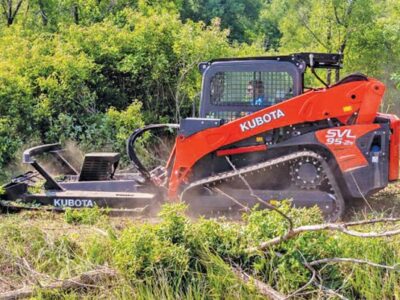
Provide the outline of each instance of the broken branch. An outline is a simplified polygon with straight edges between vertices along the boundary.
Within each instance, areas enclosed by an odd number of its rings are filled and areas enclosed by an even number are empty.
[[[249,208],[241,203],[236,199],[230,195],[221,190],[221,189],[214,187],[213,190],[214,190],[222,195],[226,197],[242,208],[244,211],[249,212],[250,210]]]
[[[97,283],[101,281],[107,280],[117,277],[117,271],[107,268],[102,268],[86,272],[72,278],[63,280],[58,280],[47,285],[42,285],[41,288],[47,290],[61,290],[65,291],[83,287],[93,287]],[[31,297],[35,294],[35,290],[36,286],[32,285],[20,289],[7,292],[0,294],[0,300],[10,300],[26,298]]]
[[[332,223],[312,225],[301,226],[293,229],[289,231],[285,234],[279,237],[274,238],[268,241],[264,242],[257,246],[248,248],[246,252],[253,252],[265,249],[298,236],[299,235],[305,232],[324,231],[336,231],[341,232],[348,235],[358,237],[365,238],[388,237],[400,234],[400,229],[392,230],[381,232],[361,232],[347,229],[347,227],[368,224],[386,222],[395,222],[400,221],[400,219],[396,220],[391,218],[379,220],[380,219],[373,220],[369,220],[347,223],[338,224]]]
[[[330,294],[342,300],[347,300],[347,298],[335,291],[321,284],[320,282],[322,282],[322,279],[318,272],[309,264],[301,252],[300,253],[301,257],[302,255],[303,260],[303,264],[307,269],[313,273],[313,282],[314,286],[318,287],[319,289],[328,294]]]
[[[357,221],[349,222],[343,224],[347,227],[362,225],[372,224],[381,223],[387,223],[394,222],[392,223],[399,222],[400,220],[400,218],[381,218],[377,219],[374,219]]]
[[[225,158],[234,171],[238,172],[239,177],[249,190],[251,196],[255,198],[258,201],[266,206],[267,208],[276,212],[280,215],[285,219],[286,219],[289,225],[289,232],[292,231],[293,227],[293,222],[291,218],[280,210],[266,201],[262,199],[254,193],[254,191],[251,186],[245,178],[237,171],[236,167],[231,161],[227,155]]]
[[[313,261],[308,264],[312,266],[327,263],[340,263],[342,262],[349,263],[364,264],[375,267],[390,270],[399,271],[399,267],[397,264],[392,266],[384,265],[365,260],[358,259],[352,258],[338,258],[334,257],[336,258],[327,258]]]
[[[270,286],[265,283],[258,280],[252,277],[246,273],[241,269],[238,267],[232,267],[232,269],[236,276],[242,281],[246,283],[246,284],[250,282],[254,284],[255,288],[263,295],[271,299],[276,300],[283,300],[287,298],[288,297],[283,294],[282,294],[274,289]]]
[[[304,291],[307,287],[315,282],[317,274],[317,271],[315,269],[311,268],[309,269],[312,273],[312,275],[307,283],[302,286],[294,292],[289,295],[288,295],[286,299],[292,298],[293,297],[297,297],[300,293],[300,292]]]

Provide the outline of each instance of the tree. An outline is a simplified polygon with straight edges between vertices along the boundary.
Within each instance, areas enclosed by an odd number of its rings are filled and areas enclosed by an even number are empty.
[[[231,0],[227,1],[219,0],[192,0],[183,2],[180,12],[183,20],[189,19],[195,21],[202,21],[210,25],[212,20],[217,17],[221,20],[221,28],[230,30],[230,39],[235,40],[240,42],[254,40],[257,36],[257,23],[259,19],[260,13],[263,3],[261,0]]]
[[[296,0],[286,0],[282,1],[271,1],[271,7],[284,7],[284,13],[280,11],[279,30],[282,34],[279,51],[283,53],[302,52],[340,52],[345,55],[344,68],[344,73],[359,71],[382,80],[388,87],[385,103],[382,109],[386,111],[394,108],[396,102],[400,95],[394,88],[394,84],[391,78],[395,78],[395,67],[399,61],[399,52],[398,31],[397,21],[399,9],[399,5],[396,1],[388,0],[373,1],[369,0],[349,0],[345,1],[333,0],[325,0],[321,1],[311,0],[302,1]],[[327,73],[327,81],[331,81],[331,75]]]
[[[7,26],[9,26],[13,24],[17,14],[18,14],[19,11],[23,2],[23,0],[18,0],[16,4],[13,3],[13,0],[1,0],[1,4],[3,9],[3,13],[6,19]]]
[[[18,145],[33,140],[39,143],[70,139],[76,140],[90,147],[109,145],[115,150],[120,150],[123,138],[132,128],[120,123],[122,127],[115,135],[109,133],[117,130],[110,123],[110,116],[119,116],[130,120],[133,115],[140,114],[145,123],[178,121],[182,116],[189,116],[193,100],[200,91],[201,76],[197,68],[198,62],[222,56],[250,55],[263,52],[259,47],[244,45],[231,45],[227,37],[228,31],[221,29],[217,20],[209,26],[201,22],[188,21],[183,24],[174,8],[146,6],[140,2],[140,11],[127,8],[98,22],[86,25],[74,23],[71,18],[58,28],[53,22],[55,12],[50,2],[46,2],[47,7],[42,7],[49,22],[44,27],[42,18],[26,20],[37,25],[25,30],[23,24],[16,24],[0,33],[0,115],[6,117],[2,122],[2,132],[9,127],[13,135],[18,137],[16,143],[10,143],[12,139],[4,140],[4,151],[0,150],[0,165],[13,156]],[[39,11],[39,2],[31,6],[31,11]],[[135,100],[141,101],[142,105],[129,108]],[[13,127],[8,126],[12,120]]]

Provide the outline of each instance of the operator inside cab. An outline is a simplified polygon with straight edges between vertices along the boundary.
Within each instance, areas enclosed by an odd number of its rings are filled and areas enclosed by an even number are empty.
[[[252,80],[248,82],[248,83],[246,91],[246,96],[251,99],[253,105],[258,106],[266,106],[267,104],[265,98],[263,81],[259,80]]]
[[[226,71],[220,71],[213,74],[209,77],[209,90],[207,91],[207,85],[203,94],[204,98],[201,111],[206,118],[218,118],[228,122],[247,115],[264,108],[281,102],[289,98],[293,97],[293,91],[294,81],[292,76],[289,72],[281,70],[251,71],[244,71],[228,70]]]

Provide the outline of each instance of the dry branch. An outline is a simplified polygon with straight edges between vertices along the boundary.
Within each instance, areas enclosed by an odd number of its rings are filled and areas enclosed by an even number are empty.
[[[302,286],[294,292],[289,295],[288,295],[286,299],[293,298],[294,298],[300,295],[300,293],[306,289],[309,286],[314,283],[315,283],[317,275],[317,271],[314,269],[310,269],[310,270],[312,273],[312,275],[307,283]]]
[[[99,286],[95,285],[102,281],[111,279],[116,277],[117,275],[116,271],[108,268],[102,268],[86,272],[72,278],[63,280],[58,280],[47,285],[42,285],[41,288],[47,290],[60,290],[65,291],[84,287],[86,288],[95,287]],[[27,286],[20,289],[7,292],[0,294],[0,300],[10,300],[27,298],[32,297],[35,293],[36,286],[30,285],[32,286]]]
[[[228,163],[232,168],[232,169],[238,173],[238,176],[246,186],[250,192],[250,196],[254,197],[256,200],[266,206],[267,208],[276,212],[284,218],[288,222],[289,226],[289,230],[290,232],[293,228],[293,222],[291,218],[280,210],[266,201],[262,199],[254,193],[254,191],[249,183],[244,177],[244,176],[239,173],[236,167],[231,161],[228,156],[225,156],[226,160]]]
[[[272,239],[268,241],[262,243],[256,247],[251,247],[247,249],[247,252],[254,252],[260,250],[264,250],[272,246],[279,244],[284,241],[286,241],[306,232],[325,231],[337,231],[352,236],[364,238],[388,237],[400,234],[400,229],[392,230],[381,232],[361,232],[353,230],[349,230],[348,227],[355,226],[387,222],[396,222],[400,221],[400,218],[387,218],[381,219],[368,220],[346,223],[339,224],[331,223],[312,225],[301,226],[288,231],[285,235],[278,237]]]
[[[400,218],[380,218],[378,219],[373,219],[356,221],[344,223],[345,226],[346,224],[346,227],[356,226],[363,225],[381,223],[395,223],[400,221]]]
[[[232,269],[236,276],[242,281],[246,283],[252,282],[259,293],[269,298],[269,299],[278,300],[282,300],[287,298],[288,297],[283,294],[282,294],[263,282],[260,281],[252,277],[239,268],[237,267],[232,267]]]
[[[220,189],[215,187],[213,188],[211,188],[220,194],[226,197],[242,208],[244,211],[248,212],[251,210],[246,206],[244,205],[238,200],[232,196],[226,193]]]
[[[308,264],[312,266],[327,263],[340,263],[342,262],[349,263],[364,264],[375,267],[389,270],[400,271],[398,266],[400,265],[396,264],[392,266],[384,265],[365,260],[358,259],[352,258],[338,258],[334,257],[336,258],[327,258],[313,261]]]
[[[314,286],[315,286],[321,290],[322,291],[333,296],[342,300],[347,300],[347,298],[346,297],[331,289],[321,284],[322,280],[321,276],[320,275],[314,268],[311,264],[309,264],[301,252],[300,253],[301,257],[302,255],[303,260],[303,264],[306,268],[312,272],[313,276],[312,275],[313,280],[312,282]]]

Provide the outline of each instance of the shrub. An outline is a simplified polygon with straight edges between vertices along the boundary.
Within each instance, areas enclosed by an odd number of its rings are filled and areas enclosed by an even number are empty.
[[[66,208],[64,215],[64,217],[65,221],[69,224],[80,224],[91,225],[95,224],[101,220],[106,215],[107,211],[96,206],[95,207],[78,209]]]
[[[179,274],[181,276],[185,273],[189,258],[186,249],[181,245],[177,245],[165,240],[163,241],[158,238],[154,227],[145,225],[138,228],[130,228],[124,231],[115,244],[115,263],[119,269],[121,269],[128,278],[133,281],[140,279],[149,279],[157,273],[162,271],[171,280]]]

